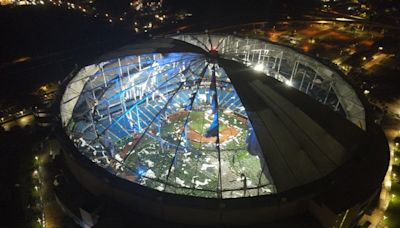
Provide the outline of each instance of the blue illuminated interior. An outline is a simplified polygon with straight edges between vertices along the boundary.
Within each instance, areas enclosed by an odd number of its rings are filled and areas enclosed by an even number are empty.
[[[185,53],[170,53],[168,54],[153,54],[130,56],[101,63],[98,71],[89,77],[74,107],[73,114],[68,126],[71,137],[82,153],[96,163],[115,175],[141,185],[161,191],[201,197],[229,198],[246,197],[273,193],[275,190],[262,154],[245,109],[228,76],[218,63],[210,62],[201,54]]]

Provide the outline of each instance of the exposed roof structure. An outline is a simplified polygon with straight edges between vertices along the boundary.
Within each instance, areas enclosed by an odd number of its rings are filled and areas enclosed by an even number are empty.
[[[354,155],[359,145],[365,138],[365,133],[359,128],[336,113],[306,95],[287,86],[269,77],[252,73],[252,69],[243,70],[241,65],[231,61],[221,60],[220,65],[224,66],[245,107],[259,140],[262,150],[275,185],[278,191],[282,191],[306,184],[325,176],[337,168]]]
[[[119,177],[156,190],[183,195],[212,198],[237,198],[280,193],[310,183],[328,175],[355,155],[360,143],[365,137],[365,119],[364,108],[351,88],[338,74],[316,61],[293,50],[263,41],[230,36],[200,34],[196,35],[182,35],[172,38],[158,38],[148,42],[127,46],[102,57],[93,64],[85,67],[69,82],[61,102],[61,113],[63,125],[79,151],[95,163]]]
[[[256,70],[285,83],[307,94],[325,105],[329,106],[333,111],[342,113],[348,119],[355,124],[365,130],[366,126],[365,119],[365,111],[363,105],[353,89],[338,73],[315,59],[304,54],[300,53],[292,48],[258,39],[223,34],[219,35],[199,34],[180,34],[172,37],[195,45],[206,50],[216,50],[222,58],[229,59],[240,62],[252,67]]]

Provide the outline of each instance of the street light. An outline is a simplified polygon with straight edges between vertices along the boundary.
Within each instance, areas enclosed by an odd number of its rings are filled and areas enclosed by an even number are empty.
[[[391,180],[387,180],[386,182],[385,180],[385,187],[387,188],[391,188],[392,185]]]

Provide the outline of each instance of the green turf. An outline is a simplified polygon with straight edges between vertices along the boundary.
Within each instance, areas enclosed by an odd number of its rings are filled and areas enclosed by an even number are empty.
[[[177,157],[173,172],[171,172],[167,182],[179,187],[167,187],[166,191],[180,194],[201,196],[202,197],[216,197],[216,192],[218,184],[218,168],[208,168],[205,170],[201,170],[202,164],[208,164],[217,162],[218,151],[206,144],[202,144],[190,141],[186,141],[187,151],[177,151],[173,147],[166,149],[162,153],[160,143],[146,134],[135,148],[135,151],[126,160],[126,165],[131,168],[131,172],[136,172],[139,167],[146,169],[151,169],[155,174],[158,180],[146,180],[144,185],[154,188],[164,185],[161,183],[166,181],[166,174],[170,167],[175,153],[177,153]],[[254,184],[258,183],[261,170],[259,158],[248,153],[246,146],[247,125],[238,121],[234,122],[235,117],[221,113],[220,117],[230,121],[230,123],[242,129],[242,133],[237,138],[239,144],[234,140],[221,146],[221,158],[225,161],[229,163],[229,171],[234,179],[239,177],[243,174]],[[183,116],[168,123],[164,123],[161,129],[161,138],[175,145],[179,143],[182,131],[177,129],[182,128],[187,116]],[[189,127],[203,135],[207,130],[203,123],[210,123],[204,119],[204,112],[196,111],[191,111],[189,118]],[[195,177],[198,182],[203,182],[207,179],[210,180],[208,184],[197,187],[209,191],[204,191],[180,188],[179,180],[183,180],[185,185],[189,188],[195,188],[191,180]],[[129,137],[123,139],[118,142],[118,146],[122,147],[124,144],[129,142],[133,138]],[[155,163],[153,167],[147,167],[147,159]],[[220,122],[220,130],[228,126]],[[151,152],[145,155],[144,150]]]
[[[190,113],[189,128],[201,134],[203,134],[207,130],[204,125],[206,124],[210,124],[210,122],[204,118],[204,112],[195,112],[195,111]]]
[[[208,124],[208,125],[212,123],[204,117],[204,112],[202,111],[193,111],[190,113],[189,120],[189,128],[201,134],[204,134],[208,129],[209,128],[204,125]],[[227,127],[228,126],[221,121],[219,121],[219,130],[221,131]],[[221,113],[219,114],[220,120],[221,118],[225,118],[227,117],[225,114]],[[209,119],[212,119],[212,117],[210,114]]]

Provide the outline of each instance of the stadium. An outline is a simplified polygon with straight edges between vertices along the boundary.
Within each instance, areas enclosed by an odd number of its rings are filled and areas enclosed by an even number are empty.
[[[364,98],[350,86],[341,73],[313,58],[288,47],[262,40],[234,35],[201,33],[203,34],[181,34],[151,39],[126,46],[105,55],[82,68],[66,80],[60,100],[60,135],[66,164],[79,182],[91,193],[113,199],[136,210],[164,220],[188,224],[227,225],[271,224],[281,227],[297,224],[306,226],[345,227],[354,225],[377,196],[388,164],[388,150],[384,135],[371,119]]]

